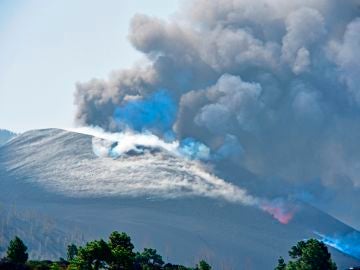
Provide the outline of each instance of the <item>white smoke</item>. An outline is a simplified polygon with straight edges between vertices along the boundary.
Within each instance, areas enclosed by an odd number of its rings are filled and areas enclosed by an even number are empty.
[[[64,157],[65,164],[47,163],[46,169],[42,170],[34,169],[40,174],[37,181],[43,179],[46,186],[59,192],[78,197],[98,196],[102,197],[115,196],[145,196],[150,197],[173,198],[191,196],[197,196],[225,200],[230,202],[256,206],[260,203],[259,199],[252,196],[245,190],[213,175],[204,165],[197,161],[190,160],[179,151],[179,141],[167,143],[153,134],[137,134],[132,132],[116,133],[108,133],[99,128],[86,127],[67,130],[92,136],[93,151],[100,158],[80,162]],[[126,155],[127,152],[134,150],[140,146],[147,147],[162,150],[154,154],[144,151],[139,155]],[[51,159],[50,155],[54,149],[50,152],[45,150],[41,152],[39,148],[36,160]],[[116,156],[111,155],[111,148],[114,143],[118,143],[114,149]],[[53,152],[59,152],[59,156],[63,150],[58,141],[59,150]],[[76,179],[70,186],[65,182]],[[24,164],[28,164],[28,160],[23,160]],[[31,143],[28,148],[32,148]],[[63,170],[60,168],[68,168]]]
[[[166,142],[155,135],[148,133],[138,133],[128,130],[124,132],[118,133],[112,133],[106,132],[102,129],[98,127],[80,127],[82,128],[69,129],[67,130],[71,131],[93,136],[93,142],[94,152],[100,156],[109,156],[109,151],[112,143],[117,142],[118,144],[112,149],[117,156],[120,156],[127,152],[131,150],[136,150],[138,145],[148,147],[156,148],[160,148],[169,152],[175,155],[181,154],[178,151],[180,145],[178,141]]]
[[[270,214],[280,222],[284,224],[288,223],[292,218],[295,210],[294,206],[279,199],[271,201],[250,195],[246,190],[238,186],[228,182],[216,176],[202,163],[196,160],[190,160],[188,154],[182,150],[178,141],[168,143],[154,135],[149,133],[144,133],[138,134],[130,131],[122,133],[108,133],[99,128],[86,128],[72,129],[73,131],[93,136],[92,140],[93,150],[103,164],[112,172],[117,171],[118,183],[121,189],[114,189],[110,194],[104,193],[105,196],[109,195],[128,196],[145,196],[167,198],[173,198],[190,196],[210,198],[224,200],[233,203],[239,203],[256,207]],[[149,153],[154,149],[162,149],[157,153]],[[129,151],[134,151],[135,155],[128,154]],[[95,192],[99,192],[102,188],[98,188]],[[122,175],[128,173],[127,177]],[[145,151],[144,147],[149,147]]]
[[[167,142],[155,135],[149,132],[144,132],[140,133],[132,131],[131,129],[127,129],[126,131],[117,133],[109,133],[98,127],[80,127],[82,128],[69,129],[67,130],[93,136],[93,150],[95,154],[101,157],[105,157],[109,156],[115,158],[123,155],[133,150],[136,153],[143,153],[145,148],[160,149],[168,152],[176,156],[181,156],[188,159],[207,160],[211,158],[210,149],[205,145],[198,142],[191,142],[186,144],[182,144],[177,140],[172,140]]]

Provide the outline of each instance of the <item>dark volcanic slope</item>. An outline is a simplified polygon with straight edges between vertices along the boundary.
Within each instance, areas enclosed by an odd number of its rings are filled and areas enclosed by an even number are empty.
[[[302,205],[292,221],[287,225],[280,224],[269,215],[253,207],[200,196],[183,185],[184,181],[201,187],[209,185],[207,177],[199,174],[189,162],[165,153],[148,153],[119,159],[99,158],[92,153],[92,136],[52,129],[33,131],[21,135],[0,148],[0,197],[5,210],[9,211],[10,205],[15,205],[18,212],[30,211],[46,217],[56,229],[53,234],[55,238],[61,235],[72,241],[81,242],[83,238],[104,237],[113,230],[122,230],[131,234],[137,247],[151,246],[157,248],[167,260],[193,265],[200,258],[207,258],[218,269],[272,269],[280,255],[285,256],[289,247],[299,240],[315,236],[314,231],[325,234],[346,233],[355,232],[351,228],[320,211],[306,205]],[[356,264],[355,260],[333,250],[336,261],[341,268]],[[39,235],[28,239],[35,248],[42,240],[43,231],[31,232]],[[66,249],[59,244],[57,251],[50,251],[56,256]],[[162,198],[168,189],[173,198]],[[145,182],[146,192],[139,191]],[[2,234],[7,235],[15,233],[6,230]],[[167,187],[171,183],[182,188]],[[162,187],[150,187],[161,182]],[[24,230],[30,230],[30,226],[23,226]],[[33,222],[31,217],[23,222]],[[18,221],[14,221],[14,226],[19,226]],[[76,234],[79,229],[83,235]],[[217,183],[214,188],[222,187]],[[185,195],[181,196],[182,189]],[[155,195],[149,196],[153,191]],[[125,195],[131,193],[131,197]]]

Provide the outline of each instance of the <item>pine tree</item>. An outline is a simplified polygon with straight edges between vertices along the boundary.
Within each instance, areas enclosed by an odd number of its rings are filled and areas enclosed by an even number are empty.
[[[67,257],[68,261],[69,261],[73,260],[78,253],[78,249],[76,245],[72,244],[70,245],[68,245],[67,250]]]
[[[202,260],[198,263],[200,264],[196,267],[200,270],[211,270],[212,268],[206,261]]]
[[[16,236],[12,241],[11,239],[7,252],[7,257],[9,261],[16,263],[23,264],[27,261],[28,257],[27,248],[23,242],[20,238]]]

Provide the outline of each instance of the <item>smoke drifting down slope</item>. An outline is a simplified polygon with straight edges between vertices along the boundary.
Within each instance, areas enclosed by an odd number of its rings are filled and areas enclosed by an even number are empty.
[[[93,136],[92,141],[92,147],[95,154],[100,158],[111,158],[113,161],[108,160],[108,164],[114,166],[113,170],[119,166],[123,169],[130,167],[129,162],[134,164],[138,169],[140,174],[138,176],[133,172],[127,177],[119,175],[119,184],[121,184],[121,195],[126,196],[146,196],[168,198],[172,198],[188,196],[197,196],[224,200],[233,203],[239,203],[256,207],[270,214],[281,223],[286,224],[291,220],[296,210],[296,206],[289,202],[278,199],[272,201],[251,196],[247,191],[216,176],[209,172],[205,165],[191,159],[194,155],[190,153],[198,150],[185,146],[187,150],[183,150],[184,146],[177,141],[166,142],[152,134],[136,133],[129,131],[122,133],[107,133],[98,128],[82,128],[73,130],[74,131]],[[156,177],[150,173],[157,169]],[[165,172],[172,172],[172,175]]]

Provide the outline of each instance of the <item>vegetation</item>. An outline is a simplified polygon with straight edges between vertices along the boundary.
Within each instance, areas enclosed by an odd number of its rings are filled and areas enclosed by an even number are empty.
[[[27,247],[20,238],[16,237],[9,244],[6,257],[0,260],[0,270],[98,270],[102,269],[117,270],[212,270],[211,266],[205,261],[201,261],[193,268],[186,267],[182,265],[176,265],[164,262],[162,256],[158,254],[156,249],[146,248],[141,252],[135,252],[131,239],[126,233],[120,233],[116,231],[109,236],[108,242],[101,239],[88,242],[83,246],[77,246],[72,244],[67,247],[67,260],[60,258],[60,260],[55,262],[49,260],[39,261],[28,261]],[[291,248],[289,255],[291,259],[287,264],[281,256],[275,270],[337,270],[336,264],[331,260],[331,256],[325,244],[315,239],[311,239],[306,241],[301,241]]]
[[[15,239],[10,241],[10,243],[7,252],[7,259],[11,262],[15,263],[24,264],[28,259],[27,247],[25,245],[20,238],[16,237],[15,238]]]
[[[298,242],[296,246],[293,246],[289,252],[289,255],[292,260],[286,264],[283,258],[281,256],[278,261],[278,265],[274,270],[336,270],[337,268],[336,264],[331,260],[331,255],[328,250],[325,244],[315,239],[310,239],[310,240]]]
[[[28,257],[27,248],[20,238],[16,237],[10,242],[6,257],[0,260],[0,270],[98,270],[102,269],[117,270],[212,270],[211,266],[206,261],[201,261],[193,268],[186,267],[182,265],[176,265],[164,262],[161,255],[158,254],[156,249],[146,248],[141,252],[135,252],[131,239],[126,233],[121,233],[114,231],[109,237],[107,242],[102,239],[88,242],[83,246],[76,247],[73,243],[67,247],[67,260],[61,258],[59,261],[54,262],[49,260],[41,261],[27,261]]]

